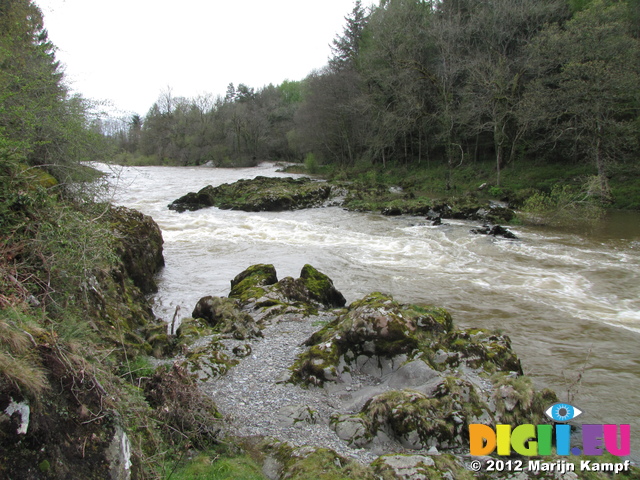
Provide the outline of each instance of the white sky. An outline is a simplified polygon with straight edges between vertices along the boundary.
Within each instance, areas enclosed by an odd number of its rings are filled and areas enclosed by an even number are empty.
[[[224,95],[227,85],[243,83],[256,89],[272,83],[276,85],[286,79],[301,80],[314,69],[326,65],[330,52],[329,45],[334,37],[343,32],[344,18],[353,10],[354,0],[247,0],[243,1],[195,0],[35,0],[43,12],[50,40],[58,47],[57,58],[65,67],[67,83],[86,98],[101,101],[108,101],[123,114],[136,113],[145,115],[163,90],[170,86],[174,96],[194,97],[206,93]]]

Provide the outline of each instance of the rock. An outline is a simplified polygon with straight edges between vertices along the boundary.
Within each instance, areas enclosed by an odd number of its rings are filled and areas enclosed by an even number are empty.
[[[434,469],[430,471],[426,467],[434,467],[435,463],[433,459],[427,456],[419,455],[395,455],[391,454],[381,456],[373,465],[377,474],[383,476],[380,478],[387,478],[389,477],[400,480],[428,480],[433,477]]]
[[[273,265],[261,265],[251,266],[232,280],[230,298],[238,299],[244,308],[251,310],[260,309],[263,313],[262,318],[285,313],[301,313],[305,315],[317,312],[318,308],[324,309],[344,306],[346,301],[343,295],[335,288],[331,279],[310,265],[303,266],[299,279],[288,277],[278,280]]]
[[[387,382],[387,386],[394,388],[409,388],[423,385],[441,375],[422,360],[418,359],[410,362],[404,365],[391,375]]]
[[[239,361],[230,359],[228,355],[223,352],[223,347],[216,342],[209,342],[208,344],[195,348],[187,353],[181,367],[193,374],[200,380],[204,382],[224,374]]]
[[[207,296],[200,299],[192,312],[193,318],[202,318],[216,331],[223,334],[232,334],[234,338],[239,339],[253,338],[262,336],[259,326],[253,318],[248,314],[240,310],[235,300],[227,298]]]
[[[423,348],[427,348],[433,335],[445,332],[452,328],[451,316],[445,310],[432,307],[422,307],[414,305],[401,305],[394,301],[392,297],[379,293],[372,293],[360,300],[352,303],[345,313],[316,333],[305,343],[310,348],[298,358],[293,368],[293,379],[305,383],[311,375],[321,383],[329,379],[325,373],[330,372],[331,380],[342,375],[346,367],[366,370],[366,373],[382,376],[398,369],[402,363],[391,359],[397,358],[404,362]]]
[[[110,480],[129,480],[131,477],[131,469],[132,465],[131,458],[131,443],[126,433],[120,425],[116,425],[114,435],[107,451],[106,455],[109,463]]]
[[[413,390],[395,390],[376,395],[365,404],[359,415],[369,427],[367,434],[369,438],[375,436],[379,430],[392,434],[405,448],[416,449],[428,448],[434,446],[439,449],[453,448],[461,443],[458,439],[468,438],[468,426],[473,416],[474,412],[488,408],[479,397],[471,384],[455,377],[450,377],[442,381],[440,389],[432,398]]]
[[[214,332],[213,328],[209,325],[207,321],[201,318],[184,318],[176,331],[176,335],[182,344],[188,344],[199,338],[213,334]]]
[[[342,307],[346,304],[346,300],[342,294],[335,288],[331,279],[327,276],[320,272],[310,265],[306,264],[301,271],[300,278],[301,282],[306,288],[310,298],[318,302],[328,308],[337,308]]]
[[[137,211],[123,207],[116,207],[109,210],[109,217],[113,230],[120,242],[116,249],[123,262],[129,276],[137,287],[145,294],[157,292],[157,285],[155,281],[155,275],[164,266],[163,247],[163,240],[160,228],[152,218]]]
[[[267,264],[257,264],[248,268],[236,276],[231,282],[231,290],[229,297],[238,299],[245,303],[252,299],[260,298],[264,293],[264,286],[272,285],[278,282],[276,271],[273,265]]]
[[[4,414],[11,419],[15,419],[16,428],[15,429],[15,434],[20,435],[26,435],[28,430],[30,419],[30,408],[29,403],[25,400],[17,403],[13,398],[9,397],[9,405],[4,410]]]
[[[236,357],[243,358],[248,356],[252,354],[252,349],[250,344],[242,344],[244,345],[239,345],[233,348],[232,351]]]
[[[282,408],[277,412],[276,419],[277,424],[281,426],[292,426],[300,422],[303,422],[309,424],[316,424],[318,420],[316,411],[305,405],[290,405]]]
[[[346,441],[349,446],[356,448],[363,448],[371,442],[371,438],[368,434],[369,428],[364,418],[352,415],[336,415],[331,418],[330,425],[340,439]]]
[[[497,236],[501,236],[508,239],[517,239],[518,237],[509,230],[499,225],[490,226],[485,224],[484,226],[476,228],[470,230],[471,233],[478,234]]]
[[[224,209],[251,211],[273,211],[294,210],[322,205],[330,196],[332,187],[328,183],[315,181],[309,178],[280,178],[259,176],[249,180],[240,180],[232,184],[224,184],[217,187],[207,186],[196,193],[190,192],[171,203],[168,208],[179,212],[192,211],[212,206]]]

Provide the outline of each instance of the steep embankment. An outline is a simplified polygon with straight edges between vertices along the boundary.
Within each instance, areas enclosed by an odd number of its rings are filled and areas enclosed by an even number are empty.
[[[0,477],[10,479],[99,479],[158,478],[168,460],[176,458],[184,443],[207,445],[216,441],[216,410],[211,401],[201,395],[187,375],[168,369],[154,370],[147,358],[169,354],[173,347],[163,322],[155,318],[145,295],[155,291],[154,275],[163,264],[161,231],[151,218],[133,210],[84,201],[74,192],[65,192],[52,177],[33,168],[7,163],[2,166],[0,222],[0,441]],[[200,416],[189,424],[180,412],[195,405]],[[204,435],[200,425],[210,429]],[[64,193],[52,196],[52,190]]]

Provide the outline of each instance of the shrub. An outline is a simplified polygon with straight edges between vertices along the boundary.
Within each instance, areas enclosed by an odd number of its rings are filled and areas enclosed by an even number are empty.
[[[304,159],[304,163],[307,173],[312,174],[317,174],[319,169],[319,165],[318,162],[313,153],[308,153]]]

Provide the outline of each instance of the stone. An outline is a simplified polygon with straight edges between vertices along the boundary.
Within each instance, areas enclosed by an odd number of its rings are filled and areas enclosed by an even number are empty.
[[[492,225],[494,226],[487,225],[483,225],[485,226],[475,228],[470,230],[471,233],[495,236],[500,236],[509,239],[517,239],[518,237],[509,230],[499,225]]]
[[[339,438],[347,442],[348,445],[355,448],[360,448],[364,447],[370,443],[371,439],[368,435],[368,429],[364,419],[358,416],[350,415],[339,415],[332,417],[330,424]]]
[[[422,385],[440,376],[440,374],[421,359],[409,362],[401,367],[391,375],[387,382],[387,385],[392,388],[409,388]]]
[[[131,443],[126,433],[120,425],[116,425],[115,432],[106,454],[109,464],[110,480],[129,480],[131,477]]]
[[[192,313],[192,317],[198,319],[203,319],[218,332],[225,334],[231,334],[234,338],[242,340],[249,338],[261,337],[262,335],[259,327],[253,318],[245,312],[241,311],[237,304],[233,299],[218,297],[207,296],[200,299],[196,305]]]
[[[433,459],[427,456],[419,455],[384,455],[374,462],[374,467],[377,474],[391,473],[392,478],[403,480],[428,480],[432,477],[426,467],[435,467],[435,463]]]
[[[120,243],[116,245],[116,250],[122,261],[129,276],[137,287],[145,294],[155,293],[158,289],[155,279],[156,275],[164,265],[162,232],[156,222],[149,216],[135,210],[124,207],[114,207],[109,212],[109,218],[114,232]]]

